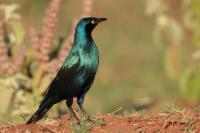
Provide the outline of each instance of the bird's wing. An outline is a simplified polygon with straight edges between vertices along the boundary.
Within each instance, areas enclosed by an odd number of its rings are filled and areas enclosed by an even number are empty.
[[[65,88],[63,87],[68,84],[73,77],[79,72],[79,69],[80,59],[78,54],[70,54],[67,58],[59,71],[57,75],[54,79],[49,86],[48,90],[46,94],[45,99],[49,97],[55,96],[57,93],[58,95],[64,90],[61,90]]]

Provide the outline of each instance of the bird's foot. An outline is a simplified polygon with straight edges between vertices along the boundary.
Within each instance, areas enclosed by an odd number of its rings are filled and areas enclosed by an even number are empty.
[[[90,118],[88,118],[87,121],[92,123],[95,124],[95,121]]]
[[[76,124],[77,123],[79,126],[81,122],[78,118],[79,117],[76,117],[72,116]]]
[[[76,121],[76,124],[79,125],[82,123],[80,121]]]

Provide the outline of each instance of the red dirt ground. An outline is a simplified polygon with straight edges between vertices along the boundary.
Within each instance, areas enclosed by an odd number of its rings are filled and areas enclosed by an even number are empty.
[[[146,116],[137,114],[133,114],[128,116],[119,116],[111,115],[103,116],[99,116],[94,120],[97,121],[102,121],[100,122],[96,122],[99,124],[93,124],[87,131],[91,133],[181,133],[186,132],[191,133],[199,133],[200,131],[200,112],[196,111],[178,111],[174,113],[161,113],[155,116]],[[19,125],[9,124],[5,125],[0,128],[0,133],[61,133],[80,132],[82,131],[80,127],[84,130],[84,126],[78,125],[77,126],[74,122],[75,127],[70,126],[70,124],[72,120],[67,114],[60,119],[56,120],[46,120],[42,121],[37,124],[29,125],[23,125],[25,124]],[[79,128],[79,131],[73,131],[73,128]],[[84,123],[89,123],[85,121]]]

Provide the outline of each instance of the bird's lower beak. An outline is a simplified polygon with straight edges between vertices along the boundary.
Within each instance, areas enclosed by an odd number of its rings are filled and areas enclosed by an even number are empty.
[[[109,19],[105,18],[98,18],[97,21],[97,23],[100,23]]]

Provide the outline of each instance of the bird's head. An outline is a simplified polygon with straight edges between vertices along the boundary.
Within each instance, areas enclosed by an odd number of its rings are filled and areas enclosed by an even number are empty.
[[[106,18],[100,18],[92,17],[88,17],[86,18],[82,18],[78,23],[76,27],[76,32],[80,33],[80,32],[84,33],[91,34],[91,33],[96,26],[100,23],[107,20]]]

